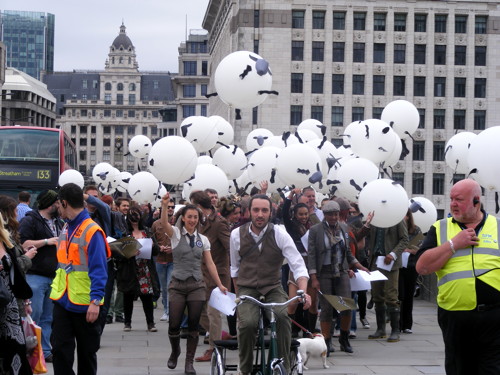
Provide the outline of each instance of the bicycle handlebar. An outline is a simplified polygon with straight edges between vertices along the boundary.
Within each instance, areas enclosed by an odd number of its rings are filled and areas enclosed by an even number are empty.
[[[245,301],[248,301],[253,303],[263,308],[267,308],[282,307],[286,306],[292,302],[296,300],[300,300],[301,304],[305,302],[305,294],[303,290],[298,290],[297,292],[297,296],[294,297],[282,303],[270,302],[272,303],[266,303],[262,302],[251,296],[245,295],[239,296],[235,301],[237,305],[239,305]]]

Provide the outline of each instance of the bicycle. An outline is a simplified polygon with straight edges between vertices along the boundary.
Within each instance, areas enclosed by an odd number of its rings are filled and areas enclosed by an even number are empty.
[[[255,349],[255,364],[251,375],[287,375],[282,358],[278,358],[277,340],[275,308],[284,307],[297,300],[304,301],[305,295],[304,291],[298,290],[296,296],[282,303],[265,303],[250,296],[242,295],[237,300],[237,306],[245,302],[249,302],[255,304],[260,307],[260,311],[258,327],[258,335]],[[237,365],[230,365],[226,364],[226,351],[239,349],[237,340],[216,340],[211,362],[211,375],[224,375],[226,371],[237,371]],[[302,359],[298,350],[300,343],[292,339],[290,357],[290,374],[297,375],[303,375],[303,370]],[[265,340],[264,313],[266,310],[270,312],[270,338]],[[268,350],[266,361],[266,349]]]

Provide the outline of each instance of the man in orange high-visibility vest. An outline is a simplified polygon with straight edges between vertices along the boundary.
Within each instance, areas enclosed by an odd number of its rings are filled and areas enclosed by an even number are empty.
[[[53,283],[50,297],[54,302],[53,327],[51,340],[52,346],[54,374],[74,374],[73,367],[75,344],[77,348],[79,374],[97,374],[97,352],[100,345],[101,327],[98,319],[104,295],[105,286],[107,279],[107,259],[110,255],[110,250],[104,232],[90,217],[88,212],[84,207],[83,190],[73,182],[63,186],[59,192],[60,205],[59,210],[60,216],[67,221],[59,238],[57,251],[58,267]]]

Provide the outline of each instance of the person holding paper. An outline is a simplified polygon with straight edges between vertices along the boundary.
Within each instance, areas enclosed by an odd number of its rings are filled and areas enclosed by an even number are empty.
[[[398,342],[400,338],[400,329],[399,325],[400,313],[400,309],[398,295],[398,286],[399,270],[402,265],[402,253],[408,246],[408,231],[404,219],[400,223],[388,228],[381,228],[371,225],[367,225],[366,230],[370,232],[370,244],[369,248],[372,249],[371,270],[380,270],[389,280],[372,282],[372,296],[375,306],[377,328],[375,332],[367,337],[370,339],[382,339],[387,337],[386,332],[386,312],[389,313],[391,328],[391,334],[387,340],[389,342]],[[383,215],[383,212],[374,214],[378,214]]]
[[[308,247],[308,265],[311,282],[313,288],[325,295],[334,295],[347,298],[351,298],[350,278],[355,276],[351,268],[356,268],[361,270],[368,271],[352,254],[349,243],[348,229],[347,225],[339,223],[340,205],[334,201],[328,201],[321,207],[324,217],[323,221],[310,228]],[[323,297],[320,318],[321,331],[327,344],[328,352],[332,352],[331,337],[331,328],[333,317],[333,308],[327,300]],[[351,309],[340,312],[340,334],[339,341],[341,350],[350,353],[354,352],[349,342],[349,332],[351,324],[352,313]]]
[[[168,222],[167,209],[170,199],[170,194],[166,193],[161,200],[162,212],[160,218],[162,227],[165,228],[165,232],[171,240],[174,268],[169,288],[169,325],[168,334],[172,349],[167,365],[171,369],[176,369],[177,361],[181,353],[180,344],[180,328],[185,308],[187,307],[188,317],[188,333],[186,346],[185,375],[196,375],[193,363],[199,336],[198,326],[202,310],[206,300],[206,285],[203,279],[201,266],[204,261],[210,274],[216,285],[225,294],[228,289],[222,284],[212,257],[208,238],[198,232],[198,227],[202,213],[195,205],[189,204],[180,209],[177,215],[178,221],[174,227]]]
[[[435,272],[438,280],[438,322],[442,331],[445,347],[445,370],[448,375],[500,374],[500,256],[499,219],[485,212],[481,203],[481,187],[475,180],[465,179],[454,184],[450,192],[450,212],[452,216],[438,221],[432,225],[419,251],[416,267],[418,273],[425,275]]]
[[[130,258],[118,257],[117,268],[117,281],[118,289],[123,292],[124,302],[124,331],[128,332],[132,330],[131,323],[134,301],[138,296],[141,300],[146,319],[148,332],[157,332],[154,320],[154,313],[153,296],[159,293],[158,277],[156,275],[156,268],[150,253],[146,260],[139,256],[141,249],[139,249],[137,255]],[[139,206],[130,206],[126,220],[130,235],[142,243],[144,253],[152,251],[152,255],[157,255],[160,249],[155,242],[150,240],[154,237],[149,228],[145,227],[141,218],[142,214]],[[149,241],[141,241],[145,239],[149,239]]]

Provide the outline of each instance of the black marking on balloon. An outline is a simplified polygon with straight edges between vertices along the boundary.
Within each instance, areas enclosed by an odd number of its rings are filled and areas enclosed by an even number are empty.
[[[307,175],[311,174],[310,173],[309,169],[303,169],[297,168],[297,173]]]
[[[239,187],[236,180],[237,179],[233,179],[233,183],[236,191],[238,194],[239,190]]]
[[[366,135],[365,136],[368,140],[369,138],[369,126],[365,124]]]
[[[388,152],[388,151],[384,149],[384,148],[380,146],[381,147],[377,148],[383,152]]]
[[[315,125],[320,128],[321,132],[321,133],[324,137],[326,134],[326,126],[324,125]]]
[[[250,155],[257,150],[257,148],[253,149],[255,150],[247,151],[249,152],[245,153],[245,157],[246,156]]]
[[[218,132],[218,136],[220,136],[224,135],[224,132]]]
[[[338,189],[339,188],[335,185],[330,188],[330,193],[331,195],[335,195],[335,194]]]
[[[495,193],[495,204],[496,210],[495,208],[495,213],[498,213],[500,211],[499,200],[499,194],[497,190]]]
[[[404,134],[406,134],[413,140],[411,141],[415,141],[415,140],[412,136],[408,131],[405,131]]]
[[[402,148],[400,159],[404,159],[410,152],[406,145],[406,142],[402,139],[401,138]]]
[[[269,64],[266,59],[259,58],[249,55],[250,59],[256,62],[255,66],[258,74],[260,76],[262,76],[269,73],[271,76],[272,74],[269,68]]]
[[[130,155],[130,152],[128,152],[123,155],[126,156]]]
[[[149,164],[149,165],[153,167],[154,165],[154,159],[150,159]]]
[[[255,164],[254,163],[250,163],[248,164],[239,170],[244,170],[248,168],[250,166],[255,166]]]
[[[334,164],[339,164],[339,166],[341,165],[339,161],[342,158],[336,158],[331,154],[330,153],[330,157],[327,158],[326,161],[329,168],[329,170],[334,166],[336,165]]]
[[[208,151],[210,158],[213,158],[212,150],[210,150]]]
[[[131,195],[133,196],[137,195],[140,191],[141,192],[140,188],[139,190],[138,190],[134,193]]]
[[[449,145],[445,150],[444,154],[446,157],[447,152],[454,147],[452,146],[454,145]]]
[[[249,182],[245,185],[245,189],[244,187],[243,192],[246,192],[249,186],[251,186],[251,184],[253,183]]]
[[[323,138],[321,142],[318,147],[318,149],[322,150],[321,149],[324,145],[327,140],[327,137],[325,136],[323,136]]]
[[[282,139],[285,145],[286,148],[287,145],[287,141],[291,134],[291,132],[289,131],[285,131],[287,132],[283,132],[282,137]]]
[[[217,140],[216,144],[219,144],[224,147],[228,149],[230,148],[230,147],[222,142],[218,141]]]
[[[181,131],[182,137],[186,138],[185,137],[187,136],[188,128],[192,126],[192,123],[188,124],[186,124],[181,126]]]
[[[239,109],[235,109],[235,120],[241,120],[241,110]]]
[[[105,171],[107,172],[101,172],[96,175],[101,179],[105,181],[109,172],[110,171]]]
[[[259,90],[258,93],[260,95],[264,94],[275,95],[279,95],[279,92],[274,90]]]
[[[470,149],[471,143],[468,143],[468,144],[467,148]]]
[[[316,172],[315,172],[309,177],[308,181],[313,184],[317,182],[320,182],[320,190],[322,187],[322,182],[321,184],[322,177],[323,177],[321,172],[319,163],[317,163],[316,168]]]
[[[351,179],[350,181],[350,185],[354,187],[359,193],[362,189],[354,180],[355,179]]]
[[[259,135],[252,138],[255,139],[256,139],[259,146],[261,146],[265,143],[263,142],[268,139],[268,136],[265,136]]]
[[[276,169],[274,167],[271,172],[270,182],[272,183],[276,183],[275,182]]]
[[[392,127],[394,126],[394,121],[390,121],[389,125]]]
[[[391,127],[385,127],[382,131],[383,134],[387,134],[389,132],[390,128]]]
[[[421,212],[425,214],[426,212],[426,211],[422,206],[421,202],[416,201],[412,198],[411,200],[410,198],[410,207],[409,207],[412,213],[416,213],[417,211]]]
[[[295,134],[294,134],[299,141],[300,143],[304,143],[304,142],[300,136],[301,135],[297,132],[299,131],[296,131]]]
[[[233,155],[235,155],[238,148],[238,146],[236,145],[234,145],[234,150],[232,152]]]
[[[206,99],[207,98],[218,96],[218,93],[217,92],[213,92],[215,93],[205,94]]]
[[[123,182],[128,183],[129,183],[130,179],[131,178],[125,178],[127,179],[122,179]]]
[[[333,185],[331,184],[335,185],[340,183],[340,180],[327,180],[326,183],[328,185]]]
[[[351,148],[351,145],[344,145],[344,148]]]
[[[252,71],[252,69],[250,65],[247,65],[247,67],[245,69],[239,76],[242,80],[248,75],[248,73]]]

